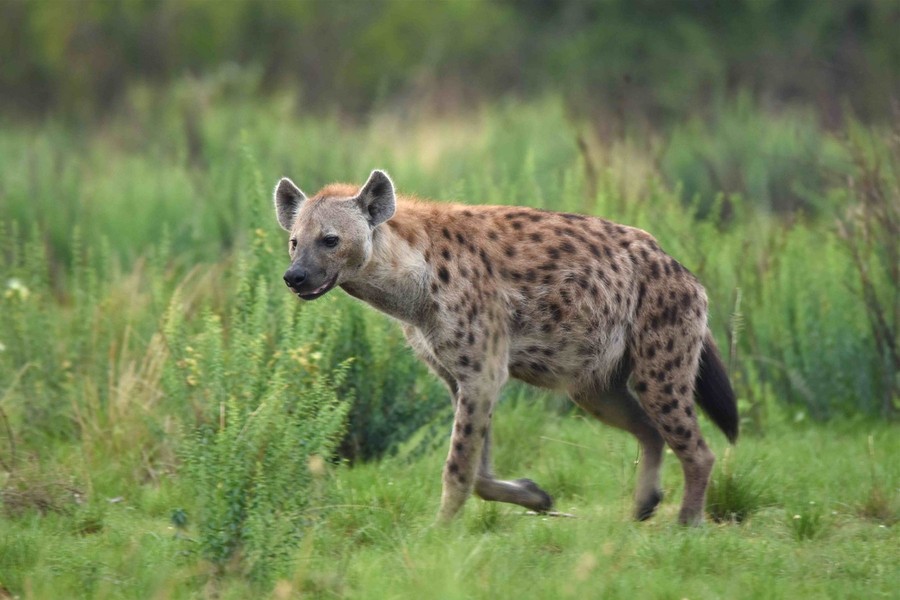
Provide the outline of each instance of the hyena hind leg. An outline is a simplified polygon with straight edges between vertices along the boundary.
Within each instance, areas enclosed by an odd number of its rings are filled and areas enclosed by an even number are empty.
[[[570,396],[574,402],[600,421],[617,428],[627,431],[636,437],[641,447],[641,456],[635,498],[634,518],[638,520],[646,520],[652,516],[663,497],[660,485],[660,472],[665,444],[663,439],[650,418],[627,389],[625,378],[620,378],[607,390],[599,392],[599,384],[571,391]]]
[[[702,522],[707,486],[715,460],[715,456],[704,441],[698,425],[693,396],[693,386],[697,371],[698,352],[689,354],[692,358],[681,368],[666,372],[649,367],[656,366],[637,363],[632,374],[632,382],[641,406],[651,418],[665,442],[673,451],[681,463],[685,481],[685,490],[678,521],[687,525],[697,525]]]

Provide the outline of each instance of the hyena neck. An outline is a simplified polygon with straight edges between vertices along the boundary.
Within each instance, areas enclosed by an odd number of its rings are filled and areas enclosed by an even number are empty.
[[[427,320],[427,287],[428,271],[423,251],[414,239],[408,239],[399,233],[397,225],[390,221],[374,230],[371,258],[365,268],[351,280],[340,284],[346,292],[385,313],[404,322],[421,327]]]

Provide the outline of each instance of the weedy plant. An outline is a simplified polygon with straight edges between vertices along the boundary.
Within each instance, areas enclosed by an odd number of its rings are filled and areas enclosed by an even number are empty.
[[[770,501],[765,492],[767,485],[759,476],[755,466],[736,465],[731,452],[731,448],[727,448],[722,459],[720,468],[715,471],[707,492],[707,512],[714,521],[721,522],[743,522],[755,512],[768,505]]]
[[[318,355],[310,343],[309,332],[317,332],[318,311],[300,311],[285,302],[275,302],[269,284],[263,280],[250,287],[253,269],[246,265],[237,273],[241,298],[227,322],[207,308],[202,331],[193,335],[185,334],[177,295],[166,319],[166,333],[173,357],[165,381],[169,395],[187,400],[195,409],[196,427],[183,446],[187,477],[196,492],[198,512],[196,516],[200,553],[213,564],[218,575],[234,569],[264,586],[289,572],[293,554],[305,528],[310,522],[308,510],[323,496],[320,481],[344,431],[349,404],[336,393],[346,374],[346,364],[331,370],[321,370],[315,362]]]
[[[800,505],[794,509],[788,511],[787,520],[789,528],[796,540],[801,541],[815,538],[822,534],[826,525],[822,507],[814,501],[810,501]]]

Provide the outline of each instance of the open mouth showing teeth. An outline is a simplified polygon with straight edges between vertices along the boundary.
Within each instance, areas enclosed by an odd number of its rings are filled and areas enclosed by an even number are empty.
[[[328,280],[321,286],[309,292],[298,292],[297,294],[301,299],[308,300],[313,300],[323,295],[331,289],[334,285],[339,274],[335,274],[332,278]]]

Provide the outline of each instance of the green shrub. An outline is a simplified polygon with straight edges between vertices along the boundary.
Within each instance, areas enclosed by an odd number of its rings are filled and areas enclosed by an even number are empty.
[[[317,482],[342,436],[349,404],[334,392],[346,373],[343,367],[330,372],[302,368],[291,334],[295,332],[289,317],[295,312],[283,303],[278,327],[269,327],[270,288],[262,281],[248,297],[250,310],[235,309],[226,334],[221,317],[207,310],[203,332],[184,336],[176,307],[170,312],[166,326],[175,359],[170,362],[166,393],[193,403],[199,422],[185,444],[186,474],[196,493],[200,549],[203,556],[212,562],[220,573],[235,565],[255,581],[266,585],[288,572],[294,551],[309,520],[308,511],[323,492]]]
[[[342,292],[333,292],[329,301],[338,308],[334,330],[321,341],[322,365],[327,369],[349,362],[344,380],[336,389],[340,396],[353,399],[347,432],[340,446],[340,455],[351,460],[373,460],[393,451],[421,427],[429,422],[443,409],[450,406],[449,394],[443,384],[415,357],[405,341],[398,325],[370,308],[352,299],[341,297]]]

